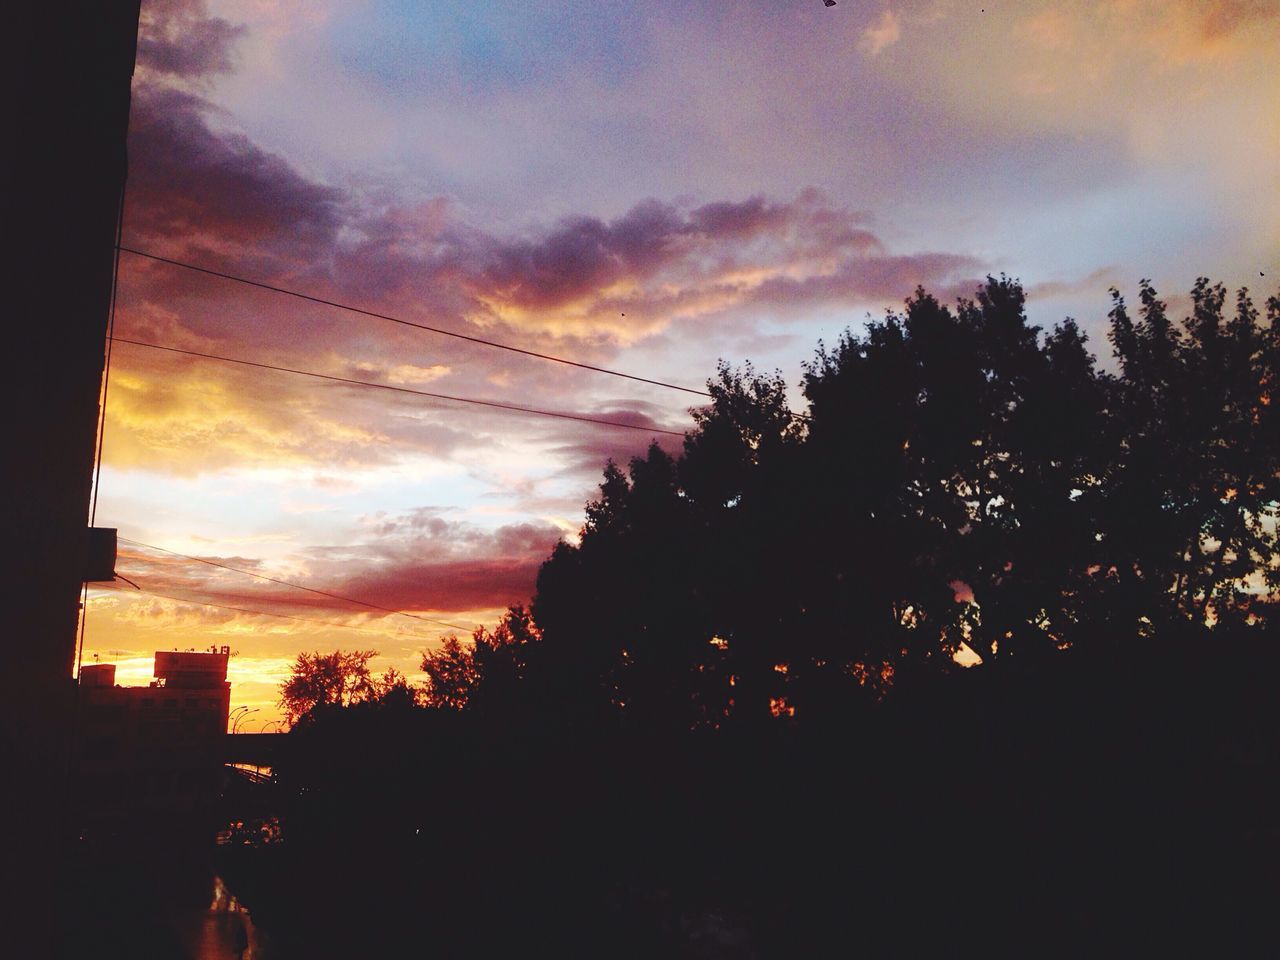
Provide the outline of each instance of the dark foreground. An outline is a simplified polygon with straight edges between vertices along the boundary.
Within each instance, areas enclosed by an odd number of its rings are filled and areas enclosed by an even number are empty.
[[[1274,905],[1280,892],[1276,712],[1270,673],[1251,665],[1071,678],[1003,685],[975,677],[914,703],[907,696],[848,721],[841,734],[818,737],[792,725],[756,735],[630,736],[618,730],[488,732],[435,716],[349,712],[294,735],[292,758],[283,766],[285,842],[275,845],[151,853],[128,864],[109,858],[85,858],[68,884],[68,956],[176,957],[193,955],[156,922],[174,900],[208,904],[207,876],[216,869],[272,939],[272,957],[754,957],[1195,954],[1264,956],[1280,947]]]

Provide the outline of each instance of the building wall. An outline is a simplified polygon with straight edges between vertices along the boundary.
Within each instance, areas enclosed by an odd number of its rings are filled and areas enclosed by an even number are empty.
[[[230,699],[230,685],[226,680],[226,652],[219,654],[184,654],[208,660],[184,662],[185,669],[173,669],[157,655],[157,674],[166,674],[145,688],[104,685],[90,673],[80,691],[77,805],[82,823],[89,824],[143,818],[196,818],[213,808],[222,787],[224,750]]]

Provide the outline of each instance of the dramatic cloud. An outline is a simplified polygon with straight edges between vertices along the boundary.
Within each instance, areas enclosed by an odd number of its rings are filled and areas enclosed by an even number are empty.
[[[386,398],[350,387],[298,379],[281,374],[148,351],[120,343],[114,353],[104,452],[116,468],[148,467],[186,476],[239,469],[313,465],[319,467],[390,464],[409,455],[443,457],[480,442],[474,429],[465,429],[438,416],[442,403],[393,394]],[[333,364],[315,364],[333,370]]]
[[[193,560],[123,544],[118,568],[152,597],[149,603],[132,606],[132,617],[162,616],[174,619],[172,601],[208,602],[222,607],[187,607],[181,613],[189,624],[221,625],[235,620],[246,612],[226,608],[248,608],[282,616],[342,620],[353,627],[376,623],[394,630],[439,631],[428,624],[420,625],[365,605],[445,616],[498,609],[529,599],[538,567],[564,532],[556,524],[528,521],[484,529],[471,522],[449,519],[440,508],[422,507],[401,515],[368,517],[362,533],[340,546],[315,546],[270,566],[249,557],[212,555]],[[227,567],[302,584],[333,596],[321,595],[254,578]]]
[[[538,568],[563,533],[557,526],[548,523],[522,522],[487,531],[471,523],[448,520],[435,509],[419,508],[403,516],[373,518],[370,529],[377,539],[359,551],[355,560],[350,547],[312,550],[310,555],[320,567],[332,562],[342,571],[341,590],[347,594],[399,609],[460,611],[501,608],[529,598]]]
[[[132,128],[126,243],[203,265],[439,327],[596,364],[611,364],[626,347],[684,329],[762,342],[752,310],[784,319],[817,309],[859,309],[899,301],[920,283],[944,295],[970,293],[984,265],[971,256],[950,253],[894,254],[873,230],[871,216],[810,188],[787,200],[760,196],[700,203],[642,200],[613,220],[578,215],[503,237],[467,224],[446,197],[403,205],[329,187],[303,174],[284,158],[260,149],[241,134],[212,124],[219,111],[200,95],[159,83],[138,88]],[[450,456],[514,422],[487,414],[480,433],[458,431],[449,404],[388,394],[372,396],[314,381],[122,346],[115,359],[116,390],[108,412],[108,452],[116,464],[191,473],[290,463],[389,464],[411,455]],[[681,405],[645,409],[584,399],[584,376],[485,348],[323,308],[141,259],[126,257],[119,326],[123,336],[186,350],[301,368],[345,378],[528,404],[663,430],[687,424]]]
[[[255,252],[292,253],[298,258],[315,255],[334,239],[339,225],[338,192],[304,178],[282,158],[259,149],[241,134],[213,131],[207,118],[215,109],[199,96],[172,88],[142,86],[135,91],[130,127],[130,168],[126,217],[130,237],[164,241],[166,250],[202,245],[205,249],[236,249],[239,262],[246,263]]]
[[[881,3],[613,4],[358,4],[293,0],[146,0],[135,82],[124,240],[131,246],[433,327],[699,388],[719,358],[781,368],[792,386],[816,341],[901,302],[919,284],[945,299],[971,294],[980,275],[999,270],[1026,280],[1038,324],[1076,314],[1100,346],[1107,286],[1153,275],[1162,290],[1184,289],[1202,272],[1236,283],[1280,273],[1279,0],[1037,0],[981,6],[956,0],[885,0]],[[559,535],[574,537],[605,460],[642,454],[658,429],[684,429],[699,398],[489,348],[124,255],[115,328],[120,337],[364,381],[595,416],[645,428],[630,430],[506,413],[118,344],[113,348],[99,517],[128,536],[468,626],[531,594],[538,564]],[[442,628],[131,548],[120,571],[167,600],[122,590],[91,596],[88,641],[95,652],[229,643],[242,651],[236,680],[263,702],[297,650],[372,645],[406,673]],[[675,453],[680,437],[658,436]]]
[[[977,270],[977,260],[955,255],[896,256],[888,253],[879,238],[867,228],[868,214],[835,205],[819,191],[809,190],[789,202],[756,197],[741,202],[719,201],[687,210],[653,200],[640,203],[613,222],[577,216],[527,240],[489,243],[482,272],[465,280],[474,296],[506,325],[608,337],[625,345],[674,324],[759,303],[839,303],[851,305],[906,295],[916,283],[947,284]]]

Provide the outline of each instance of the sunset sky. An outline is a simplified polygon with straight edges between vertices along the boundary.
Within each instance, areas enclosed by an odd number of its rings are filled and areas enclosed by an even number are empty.
[[[781,372],[794,387],[817,343],[901,303],[918,283],[951,300],[992,272],[1022,279],[1041,325],[1076,316],[1104,358],[1108,289],[1151,277],[1176,306],[1199,274],[1269,294],[1280,282],[1280,0],[839,0],[625,2],[360,2],[356,0],[144,0],[131,123],[124,245],[435,327],[698,389],[721,358]],[[120,683],[147,682],[154,649],[232,646],[233,704],[258,708],[245,730],[276,718],[276,686],[298,651],[373,648],[407,674],[450,627],[361,607],[137,546],[149,544],[459,626],[491,625],[508,604],[529,600],[538,566],[559,537],[575,537],[605,461],[641,453],[658,429],[684,431],[695,396],[538,360],[122,255],[116,336],[343,377],[626,422],[643,431],[508,413],[117,344],[112,356],[96,524],[121,530],[120,573],[136,583],[90,591],[84,661],[117,662]]]

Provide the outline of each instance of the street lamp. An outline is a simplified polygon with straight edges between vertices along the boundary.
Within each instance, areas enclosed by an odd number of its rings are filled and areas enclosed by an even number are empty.
[[[238,714],[249,709],[247,706],[240,706],[230,712],[228,716],[228,720],[229,724]],[[234,724],[232,724],[232,731],[234,734]]]
[[[246,712],[237,718],[232,727],[232,734],[236,733],[238,729],[238,724],[246,718],[252,713],[259,712],[260,708],[246,709]]]
[[[264,721],[260,732],[265,733],[268,727],[274,724],[277,728],[276,732],[280,732],[278,728],[283,724],[281,720],[275,719],[277,720],[268,720]]]

